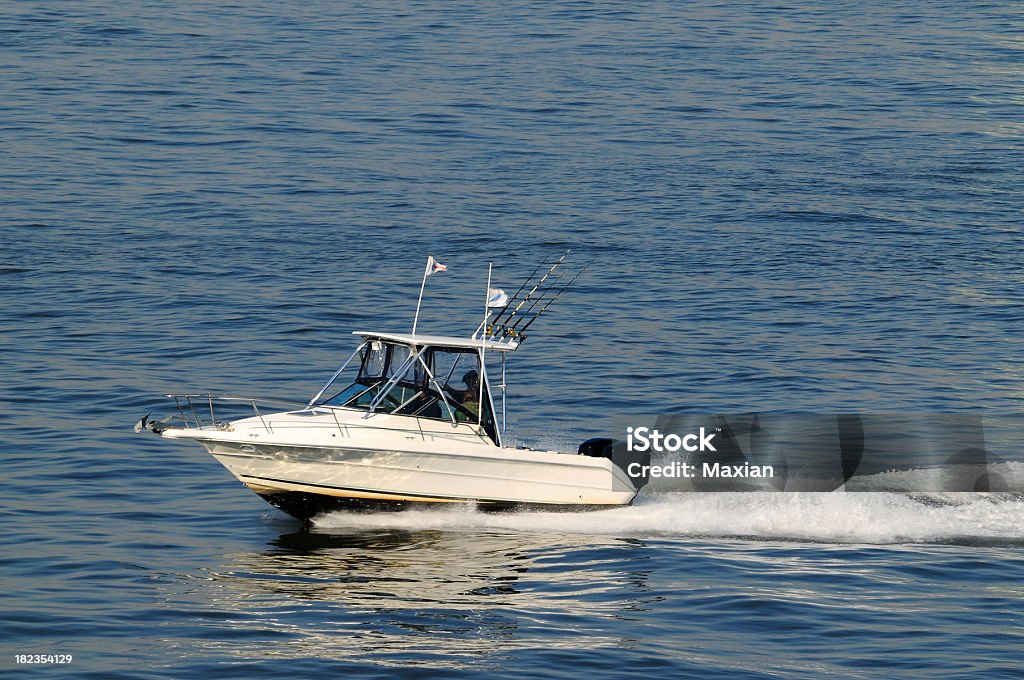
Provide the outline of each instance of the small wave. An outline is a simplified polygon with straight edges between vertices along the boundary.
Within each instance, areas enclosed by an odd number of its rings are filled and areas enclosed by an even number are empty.
[[[946,543],[987,544],[1024,543],[1024,500],[1017,497],[971,493],[914,496],[891,493],[689,493],[642,497],[631,507],[582,513],[526,512],[495,514],[466,509],[411,510],[397,513],[364,514],[345,512],[325,514],[314,521],[316,527],[327,530],[342,528],[398,528],[406,530],[493,530],[627,536],[651,536],[751,538],[849,544]]]

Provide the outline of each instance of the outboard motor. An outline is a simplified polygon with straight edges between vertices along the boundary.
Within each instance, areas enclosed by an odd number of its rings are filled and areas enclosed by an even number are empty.
[[[578,454],[590,457],[604,457],[612,460],[612,448],[615,441],[609,438],[592,438],[582,443],[578,449]]]

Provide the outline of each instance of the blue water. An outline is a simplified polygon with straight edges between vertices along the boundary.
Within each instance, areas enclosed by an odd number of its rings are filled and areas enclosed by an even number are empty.
[[[538,260],[571,248],[594,265],[539,323],[510,366],[510,419],[519,441],[570,448],[608,414],[745,410],[1014,413],[1024,406],[1021,152],[1024,129],[1022,10],[1017,4],[973,2],[746,3],[449,2],[228,4],[7,2],[0,16],[0,439],[5,491],[0,510],[0,669],[24,674],[14,654],[72,654],[72,664],[35,670],[81,677],[507,675],[563,677],[661,673],[687,677],[1010,677],[1024,661],[1024,502],[1010,497],[958,496],[928,501],[889,494],[641,497],[636,506],[604,513],[501,515],[458,512],[323,516],[310,530],[270,508],[199,449],[132,434],[131,424],[148,410],[163,416],[162,392],[193,390],[308,398],[352,348],[351,330],[409,328],[424,258],[431,252],[450,269],[429,279],[420,328],[464,334],[477,324],[488,259],[510,293]]]

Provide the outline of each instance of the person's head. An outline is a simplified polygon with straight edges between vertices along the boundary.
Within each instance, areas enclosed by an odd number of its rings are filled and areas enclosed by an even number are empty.
[[[465,373],[462,379],[468,388],[476,388],[479,384],[479,376],[476,370],[470,370]]]

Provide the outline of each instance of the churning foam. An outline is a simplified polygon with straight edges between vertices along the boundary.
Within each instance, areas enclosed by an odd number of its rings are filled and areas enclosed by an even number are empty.
[[[627,536],[742,537],[839,543],[888,543],[1024,541],[1024,498],[999,494],[959,493],[913,497],[892,493],[839,493],[680,493],[640,496],[632,507],[586,512],[542,512],[486,513],[473,510],[448,508],[372,514],[341,512],[324,515],[313,521],[318,528],[433,530],[487,530]]]

